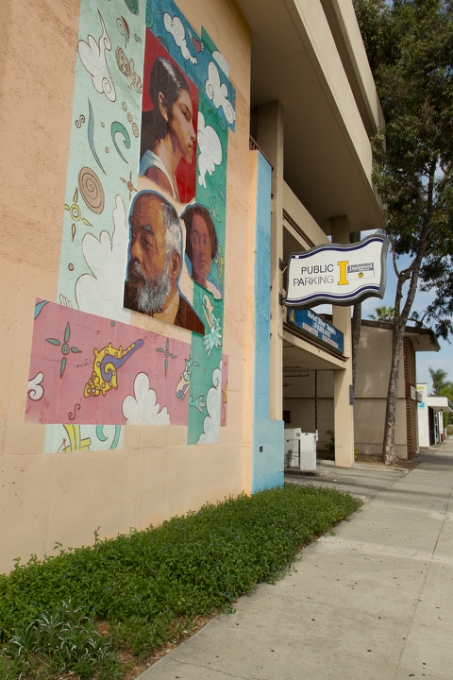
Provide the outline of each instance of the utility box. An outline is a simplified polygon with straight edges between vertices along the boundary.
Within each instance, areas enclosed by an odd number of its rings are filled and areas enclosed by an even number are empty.
[[[301,428],[285,428],[284,433],[284,463],[285,467],[295,469],[300,469],[300,439],[302,435]]]
[[[316,433],[308,433],[302,432],[300,439],[300,449],[299,464],[300,470],[307,471],[316,471]]]

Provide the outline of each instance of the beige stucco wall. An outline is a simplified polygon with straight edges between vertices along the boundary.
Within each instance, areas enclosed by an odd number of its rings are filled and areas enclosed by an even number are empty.
[[[183,0],[178,4],[190,23],[200,32],[202,23],[230,64],[230,78],[237,90],[235,135],[230,133],[228,151],[228,191],[226,237],[224,351],[229,357],[229,386],[228,425],[221,429],[221,443],[207,446],[186,446],[187,427],[124,427],[124,445],[121,450],[44,454],[44,425],[24,423],[35,297],[56,300],[66,173],[71,126],[79,8],[77,2],[26,0],[18,4],[2,4],[2,87],[0,145],[2,149],[0,185],[1,215],[0,268],[2,303],[0,357],[2,381],[0,401],[1,475],[1,542],[0,571],[9,571],[16,556],[26,560],[31,553],[51,553],[56,541],[70,547],[91,543],[97,527],[101,536],[112,536],[133,527],[140,529],[172,516],[250,488],[251,450],[251,373],[247,362],[252,359],[253,316],[245,300],[253,300],[253,240],[247,227],[252,217],[249,211],[249,150],[250,32],[233,4],[225,0],[202,2]],[[162,333],[162,324],[150,319],[145,327]],[[167,335],[178,338],[181,331],[174,328]]]
[[[295,0],[294,4],[296,8],[294,14],[299,13],[309,40],[329,87],[330,92],[341,115],[341,118],[364,170],[365,174],[371,184],[372,159],[371,146],[353,94],[325,15],[321,4],[310,0]]]
[[[352,0],[321,0],[323,6],[352,89],[356,98],[359,109],[364,117],[364,123],[370,135],[382,130],[385,126],[383,114],[360,30],[355,13]]]
[[[362,325],[357,362],[357,377],[354,409],[355,413],[355,443],[361,453],[380,455],[382,451],[382,446],[385,418],[386,403],[392,346],[392,335],[391,328],[387,329]],[[404,363],[403,358],[400,363],[398,386],[398,400],[395,436],[395,444],[397,455],[402,458],[407,458],[407,439],[405,397]]]
[[[296,223],[304,233],[314,244],[319,245],[324,243],[328,243],[328,239],[325,233],[320,227],[286,182],[283,182],[283,208]]]
[[[357,362],[357,375],[356,392],[362,398],[386,398],[387,394],[388,382],[392,344],[392,330],[390,324],[388,330],[382,328],[362,325]],[[404,387],[404,369],[402,361],[400,365],[398,388],[398,398],[404,398],[405,394]]]

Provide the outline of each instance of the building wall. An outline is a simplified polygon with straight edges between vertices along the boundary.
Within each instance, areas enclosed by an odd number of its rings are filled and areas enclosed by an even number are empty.
[[[354,401],[354,444],[360,453],[378,456],[382,454],[388,381],[390,366],[392,339],[391,329],[362,325],[357,361],[357,374]],[[408,418],[416,408],[416,402],[410,399],[410,385],[414,385],[415,373],[415,355],[411,341],[406,341],[406,364],[401,359],[398,387],[398,400],[396,422],[395,447],[398,457],[405,459],[412,456],[414,449],[408,446],[408,432],[413,438],[412,442],[417,442],[417,431],[413,421]],[[284,388],[284,410],[291,410],[291,427],[302,427],[303,431],[314,432],[315,424],[315,372],[309,372],[306,376],[288,379],[292,384]],[[318,457],[328,453],[331,442],[331,433],[334,429],[333,382],[333,371],[318,371],[318,426],[319,436],[317,447]]]
[[[283,420],[270,420],[270,372],[269,368],[271,359],[270,307],[271,303],[271,208],[272,168],[260,152],[254,150],[252,158],[252,170],[251,174],[252,194],[251,199],[255,193],[256,216],[255,305],[255,354],[253,461],[252,468],[253,472],[252,491],[256,491],[283,485]]]
[[[380,455],[382,451],[388,381],[390,369],[392,342],[392,335],[391,328],[387,329],[371,326],[362,325],[357,361],[357,372],[354,407],[355,445],[361,453],[373,455]],[[398,388],[398,397],[395,434],[395,447],[398,458],[407,458],[406,392],[405,387],[404,359],[400,361]]]
[[[315,395],[315,373],[311,371],[299,377],[284,378],[284,409],[290,412],[291,423],[287,427],[299,427],[305,432],[316,432]],[[322,456],[328,451],[332,441],[332,433],[334,429],[333,375],[333,371],[318,371],[317,379],[318,411],[317,415],[318,425],[318,433],[317,450],[318,456]]]
[[[250,34],[234,4],[226,1],[170,3],[151,0],[147,11],[144,0],[69,3],[26,1],[5,8],[3,28],[2,162],[0,187],[3,212],[0,252],[3,299],[2,312],[0,434],[2,444],[1,571],[11,569],[13,558],[51,552],[56,541],[73,546],[91,543],[95,529],[104,537],[139,528],[252,488],[254,317],[254,229],[249,200],[250,157],[249,150]],[[205,325],[204,335],[123,308],[123,291],[130,253],[128,216],[135,197],[142,191],[158,193],[182,216],[191,189],[212,214],[219,246],[209,275],[222,297],[208,294],[205,287],[193,281],[184,252],[178,287]],[[198,157],[181,177],[180,202],[139,174],[142,94],[150,74],[145,69],[144,50],[149,30],[159,51],[168,55],[189,80],[198,108]],[[107,375],[117,377],[106,386],[96,366],[108,354]],[[185,29],[186,42],[177,38],[180,23]]]
[[[420,447],[429,447],[431,444],[430,440],[429,419],[429,409],[427,401],[428,399],[428,387],[426,383],[420,383],[417,385],[417,389],[422,395],[422,401],[418,405],[418,421],[419,443]]]

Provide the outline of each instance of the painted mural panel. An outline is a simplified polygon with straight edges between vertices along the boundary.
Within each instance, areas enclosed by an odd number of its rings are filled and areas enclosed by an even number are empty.
[[[140,146],[140,134],[145,8],[118,0],[112,0],[108,3],[82,0],[81,5],[76,60],[76,71],[73,108],[73,123],[68,164],[58,291],[58,301],[73,308],[128,322],[130,315],[123,307],[122,279],[126,270],[128,241],[127,215],[130,201],[137,189],[137,175]]]
[[[188,398],[190,380],[191,348],[189,344],[102,317],[91,315],[46,301],[38,301],[36,307],[30,374],[41,378],[33,383],[33,394],[29,389],[26,420],[43,423],[165,425],[186,425],[188,420]]]
[[[92,315],[44,300],[36,300],[30,372],[31,378],[28,384],[26,415],[26,421],[62,425],[66,432],[50,436],[48,446],[50,450],[70,451],[88,449],[98,443],[108,442],[109,448],[116,448],[120,440],[120,425],[188,425],[188,408],[192,407],[205,418],[206,429],[212,429],[212,422],[226,426],[227,404],[228,358],[223,356],[210,385],[195,396],[191,386],[192,370],[199,365],[192,356],[190,344],[103,317]],[[90,436],[83,436],[79,426],[98,425]],[[108,429],[107,425],[115,425],[114,430]]]
[[[121,449],[123,442],[123,429],[120,425],[110,426],[79,424],[67,423],[67,424],[47,426],[46,430],[45,453],[71,453],[77,451],[85,451],[110,450]]]
[[[145,87],[143,92],[140,164],[139,173],[150,178],[178,202],[186,203],[193,199],[195,194],[196,153],[198,101],[198,89],[182,71],[159,40],[147,28],[144,70]]]
[[[132,310],[148,314],[159,320],[203,334],[205,330],[203,322],[183,294],[179,283],[184,254],[182,230],[178,215],[173,205],[157,192],[144,190],[137,194],[132,205],[130,215],[130,234],[128,267],[124,298],[124,306]]]
[[[143,402],[162,424],[187,424],[189,444],[219,442],[220,426],[226,424],[227,362],[223,354],[224,279],[228,136],[235,131],[235,90],[228,77],[228,65],[204,29],[199,36],[172,0],[81,0],[72,130],[68,166],[57,302],[44,304],[35,321],[26,419],[57,424],[46,431],[46,451],[120,447],[122,442],[121,425],[135,422]],[[161,333],[147,333],[129,325],[131,310],[192,331],[180,347],[168,335],[164,324]],[[107,372],[96,373],[96,361],[107,361],[116,378],[106,382]],[[157,355],[161,348],[167,368],[161,376]]]

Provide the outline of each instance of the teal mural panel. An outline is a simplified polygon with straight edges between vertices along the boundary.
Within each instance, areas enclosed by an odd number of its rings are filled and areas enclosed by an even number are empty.
[[[72,130],[68,164],[66,193],[63,216],[63,228],[57,301],[71,307],[125,321],[129,320],[129,313],[123,309],[121,277],[126,269],[128,238],[127,214],[131,198],[137,190],[137,176],[140,146],[139,142],[141,113],[144,25],[145,5],[136,2],[132,12],[122,0],[112,0],[107,4],[98,0],[83,0],[81,6],[77,51]]]
[[[207,413],[202,413],[193,409],[189,411],[188,444],[207,443],[215,443],[220,438],[220,424],[219,417],[222,396],[220,392],[219,367],[222,356],[223,334],[224,300],[226,193],[226,177],[228,134],[227,127],[205,97],[201,95],[198,126],[199,130],[199,173],[196,200],[208,208],[214,222],[218,238],[218,245],[211,272],[211,278],[222,297],[211,295],[202,287],[195,283],[194,298],[194,308],[206,321],[206,335],[202,338],[193,333],[192,340],[192,352],[195,362],[191,385],[191,397],[197,397],[203,393],[207,407]],[[218,151],[217,155],[211,154],[213,161],[210,166],[200,163],[200,156],[205,148],[203,140],[207,140],[208,148]],[[209,412],[209,404],[214,412]]]

